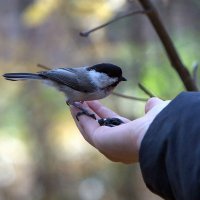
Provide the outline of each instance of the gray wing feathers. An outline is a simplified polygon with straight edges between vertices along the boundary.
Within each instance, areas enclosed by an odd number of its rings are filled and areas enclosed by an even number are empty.
[[[53,70],[45,71],[38,73],[42,76],[43,76],[48,79],[56,82],[59,84],[65,85],[75,90],[85,92],[93,92],[95,88],[91,86],[90,85],[92,84],[89,84],[88,84],[90,80],[88,79],[83,82],[85,83],[80,83],[79,79],[82,74],[82,73],[77,72],[76,69],[70,68],[60,68]],[[89,85],[90,86],[88,87],[86,87],[82,84],[87,84],[87,86]]]

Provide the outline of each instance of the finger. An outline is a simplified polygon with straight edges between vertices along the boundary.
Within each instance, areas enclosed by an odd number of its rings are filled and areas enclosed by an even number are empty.
[[[147,100],[149,101],[146,102],[145,109],[145,113],[149,112],[153,107],[161,103],[162,102],[164,101],[156,97],[153,97]]]
[[[90,108],[101,118],[118,118],[125,122],[128,122],[129,120],[125,118],[120,116],[116,113],[103,105],[98,101],[97,100],[95,101],[88,101],[87,103]]]
[[[156,115],[162,111],[171,101],[169,100],[165,100],[167,101],[161,101],[163,102],[159,103],[156,105],[150,110],[146,113],[146,116],[151,118],[154,119]]]
[[[85,115],[83,115],[79,116],[79,121],[77,121],[76,116],[79,111],[80,113],[80,110],[73,106],[70,106],[70,109],[73,117],[81,133],[86,140],[87,141],[92,145],[94,146],[93,139],[93,135],[95,132],[98,127],[99,129],[99,125],[97,121],[92,118]],[[96,115],[97,114],[93,112],[85,102],[81,107],[82,107],[88,111],[89,113],[94,114],[95,114],[98,119],[100,117]]]
[[[83,133],[84,132],[82,128],[79,124],[79,122],[76,117],[76,113],[79,112],[75,109],[78,109],[72,106],[70,106],[70,111],[75,123],[76,123],[76,125],[81,133]]]
[[[118,116],[118,114],[102,105],[99,101],[95,100],[97,101],[91,101],[87,102],[89,107],[98,114],[101,118],[105,118],[114,117]]]
[[[84,109],[86,111],[90,114],[94,114],[96,118],[99,118],[99,115],[92,110],[88,105],[87,102],[82,103],[84,104],[79,103],[81,104],[78,103],[76,104],[82,108],[80,109],[78,107],[76,107],[72,105],[71,104],[70,108],[72,112],[73,117],[75,117],[76,119],[76,115],[80,112],[82,112],[82,111],[81,109]],[[91,119],[93,118],[91,117],[90,117],[85,114],[85,115],[83,114],[82,116],[81,114],[78,118],[80,118],[84,116],[86,116]]]

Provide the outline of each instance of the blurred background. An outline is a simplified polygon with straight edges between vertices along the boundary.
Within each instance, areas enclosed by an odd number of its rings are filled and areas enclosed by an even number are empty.
[[[123,19],[105,28],[91,34],[88,38],[80,37],[79,33],[95,27],[117,16],[140,7],[136,0],[39,0],[0,0],[0,73],[13,72],[35,72],[42,69],[36,67],[38,63],[53,67],[67,66],[72,67],[87,65],[91,65],[102,62],[110,62],[121,66],[128,81],[120,84],[116,91],[130,96],[148,97],[138,87],[138,82],[144,84],[152,93],[164,99],[171,99],[184,90],[183,86],[176,73],[171,67],[159,40],[148,20],[144,15],[137,15]],[[138,165],[126,165],[118,163],[113,163],[106,158],[84,141],[73,121],[65,102],[64,96],[53,89],[36,82],[13,82],[5,81],[1,76],[0,81],[1,96],[0,101],[0,200],[108,200],[156,200],[160,199],[148,191],[142,179],[140,170]],[[152,0],[160,13],[163,21],[174,42],[177,49],[185,65],[192,71],[200,56],[199,46],[200,36],[200,4],[199,0]],[[140,116],[144,113],[144,102],[135,101],[113,96],[109,96],[102,101],[105,105],[126,117],[133,119]]]

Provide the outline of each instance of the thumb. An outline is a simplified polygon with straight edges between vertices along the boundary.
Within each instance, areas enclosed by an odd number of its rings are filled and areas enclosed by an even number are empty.
[[[149,112],[153,107],[163,102],[164,101],[156,97],[153,97],[147,100],[149,101],[146,102],[145,109],[145,113]]]

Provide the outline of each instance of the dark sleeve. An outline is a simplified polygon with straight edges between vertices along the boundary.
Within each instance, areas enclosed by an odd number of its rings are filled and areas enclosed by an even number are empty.
[[[200,92],[184,92],[179,95],[165,108],[158,114],[149,128],[142,142],[139,154],[140,166],[144,180],[147,186],[151,191],[168,200],[200,200]]]

